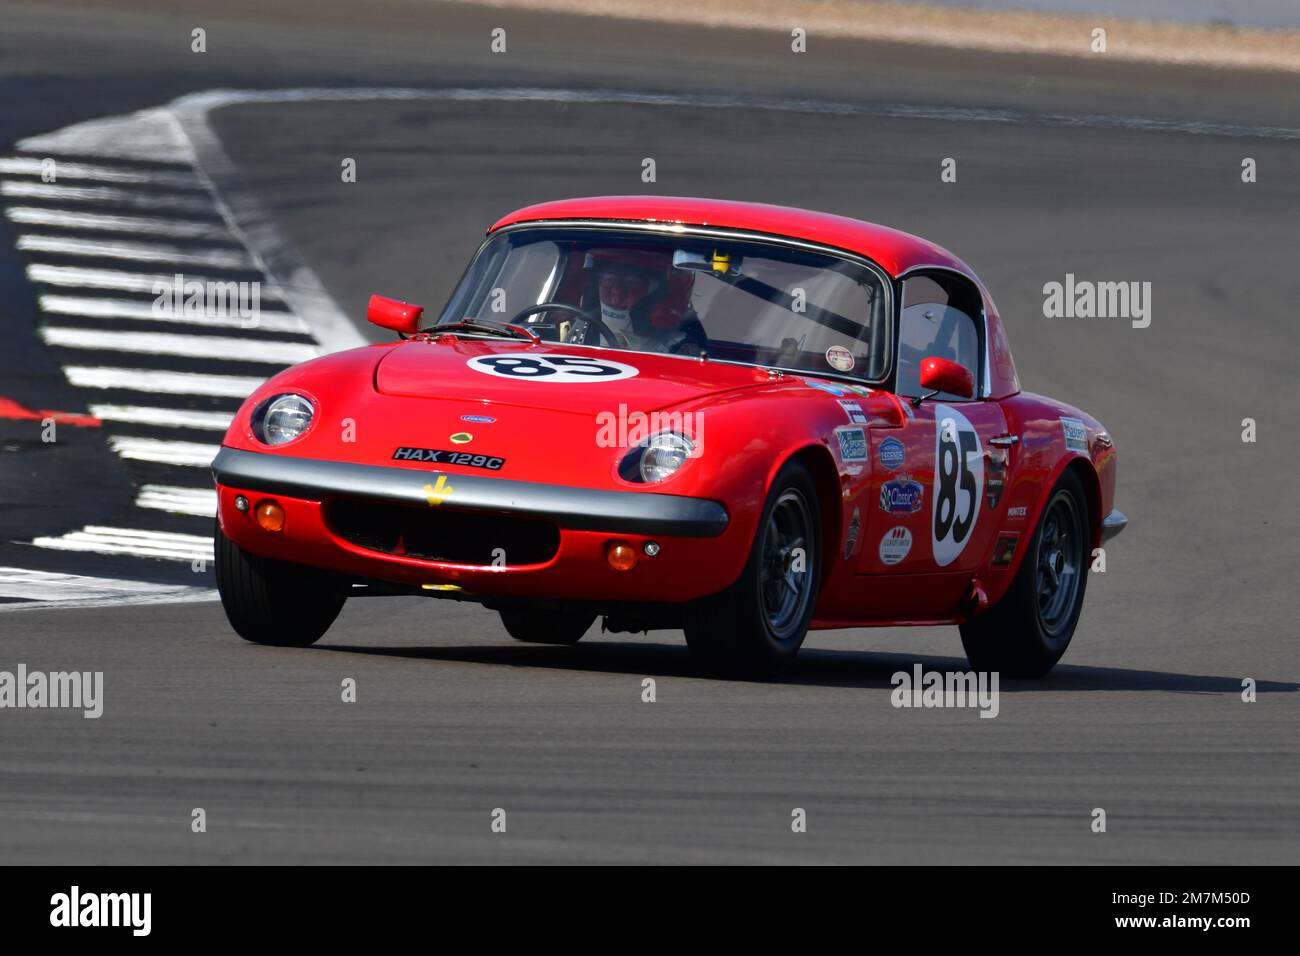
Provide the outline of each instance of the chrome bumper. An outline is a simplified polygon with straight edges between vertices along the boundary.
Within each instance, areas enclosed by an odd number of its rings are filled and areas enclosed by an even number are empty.
[[[452,510],[523,514],[551,519],[563,528],[633,534],[717,537],[728,527],[729,517],[721,502],[677,495],[579,488],[461,474],[447,475],[455,496],[446,498],[446,506]],[[313,500],[339,495],[415,504],[429,504],[427,485],[436,475],[429,470],[336,462],[244,451],[222,446],[211,467],[216,480],[220,485]]]
[[[1103,519],[1102,534],[1102,541],[1104,542],[1109,540],[1117,535],[1125,529],[1128,523],[1127,517],[1121,512],[1117,510],[1113,510]]]

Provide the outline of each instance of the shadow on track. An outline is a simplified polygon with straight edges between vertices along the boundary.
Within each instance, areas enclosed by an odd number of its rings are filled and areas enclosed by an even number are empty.
[[[701,670],[684,646],[621,641],[607,642],[585,640],[579,645],[564,647],[538,646],[409,646],[405,647],[320,644],[314,650],[424,660],[557,669],[643,676],[744,680],[707,674]],[[964,658],[910,656],[906,655],[803,649],[791,670],[772,683],[813,686],[892,689],[891,676],[898,671],[910,671],[917,662],[926,670],[965,671],[970,667]],[[1050,676],[1040,680],[1002,680],[999,688],[1004,692],[1031,691],[1153,691],[1212,694],[1240,694],[1242,678],[1058,664]],[[1296,692],[1300,687],[1296,682],[1257,680],[1257,692]]]

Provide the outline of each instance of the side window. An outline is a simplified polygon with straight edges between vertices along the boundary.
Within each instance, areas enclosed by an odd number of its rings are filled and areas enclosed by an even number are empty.
[[[976,383],[980,382],[980,331],[977,318],[981,313],[980,297],[977,291],[968,281],[956,276],[935,274],[915,276],[904,281],[899,337],[896,394],[911,397],[921,395],[920,368],[922,359],[929,357],[945,358],[967,367]],[[941,393],[936,397],[952,401],[962,401],[964,397]]]

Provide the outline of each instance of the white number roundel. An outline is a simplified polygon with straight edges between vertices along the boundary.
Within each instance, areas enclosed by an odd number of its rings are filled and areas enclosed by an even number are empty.
[[[957,559],[964,549],[976,524],[983,492],[984,476],[984,462],[981,444],[976,430],[961,412],[949,406],[938,403],[935,407],[936,438],[935,467],[932,510],[932,540],[935,563],[942,568]]]
[[[633,377],[639,374],[639,370],[632,366],[601,358],[565,355],[535,355],[524,353],[508,353],[475,357],[467,361],[468,366],[476,371],[514,381],[525,382],[572,384],[616,381]]]

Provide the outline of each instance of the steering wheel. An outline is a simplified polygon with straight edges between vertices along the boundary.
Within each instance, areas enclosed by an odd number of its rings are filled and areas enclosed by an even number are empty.
[[[509,321],[509,325],[518,325],[523,318],[543,311],[560,310],[574,314],[596,328],[601,337],[605,338],[614,348],[621,348],[622,344],[605,323],[598,313],[584,309],[580,307],[560,302],[544,302],[526,307],[514,315]]]

